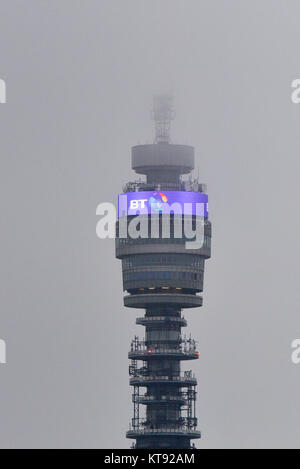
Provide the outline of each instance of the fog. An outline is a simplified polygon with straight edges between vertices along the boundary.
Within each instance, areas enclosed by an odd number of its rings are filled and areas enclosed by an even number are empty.
[[[196,152],[196,172],[208,187],[210,214],[213,225],[212,258],[206,264],[203,308],[185,312],[193,338],[199,341],[200,360],[189,364],[199,379],[197,412],[203,437],[198,448],[299,447],[300,409],[299,399],[300,367],[291,362],[291,342],[300,335],[299,241],[299,139],[300,106],[291,103],[291,82],[299,76],[300,5],[298,1],[180,0],[50,0],[0,1],[0,78],[6,81],[6,105],[0,105],[0,202],[1,224],[0,301],[0,338],[6,341],[7,365],[0,365],[0,448],[128,448],[132,443],[124,437],[133,413],[128,373],[128,349],[134,334],[143,335],[143,328],[134,325],[137,312],[123,307],[121,263],[114,258],[114,241],[96,238],[96,206],[102,202],[115,202],[125,182],[136,178],[130,167],[130,146],[154,140],[154,126],[151,116],[153,94],[172,92],[176,113],[171,130],[172,142],[194,145]]]

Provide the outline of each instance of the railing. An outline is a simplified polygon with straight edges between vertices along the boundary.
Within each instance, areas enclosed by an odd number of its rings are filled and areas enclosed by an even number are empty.
[[[144,182],[135,181],[127,183],[124,187],[123,185],[123,191],[124,193],[131,192],[150,191],[169,190],[176,190],[180,191],[185,190],[184,185],[183,183],[179,182],[169,182],[159,184],[157,183],[150,183]]]
[[[138,337],[134,337],[136,338],[131,342],[131,348],[130,353],[136,352],[144,354],[167,353],[176,354],[180,353],[187,354],[198,354],[196,347],[197,342],[191,338],[189,339],[181,338],[180,341],[181,342],[177,347],[169,348],[163,348],[158,345],[152,345],[148,343],[144,340],[138,340]]]
[[[138,324],[142,324],[146,322],[153,322],[157,321],[162,322],[164,321],[177,322],[185,324],[187,323],[186,319],[184,317],[166,316],[148,316],[146,317],[141,317],[136,319],[136,323]]]
[[[199,356],[200,354],[199,352],[193,349],[187,349],[187,350],[179,348],[178,349],[160,348],[153,349],[149,348],[150,349],[141,349],[131,350],[129,353],[129,357],[137,355],[143,356],[147,356],[163,354],[172,355],[178,355],[178,354]]]
[[[123,186],[123,193],[130,192],[148,191],[171,190],[186,191],[190,192],[191,191],[195,192],[206,193],[207,188],[205,184],[201,184],[196,180],[187,180],[189,181],[172,182],[152,183],[140,181],[133,181],[128,183]]]
[[[197,380],[195,376],[191,371],[182,373],[179,375],[160,375],[162,376],[154,375],[146,375],[144,371],[139,372],[139,369],[135,369],[135,374],[132,374],[131,380],[135,380],[134,381],[138,380],[141,382],[155,381],[178,382],[182,383],[189,382],[195,384],[197,383]]]
[[[187,402],[187,398],[182,395],[174,396],[162,396],[159,398],[154,397],[156,396],[145,396],[147,395],[137,396],[133,395],[133,401],[139,403],[145,402],[160,401],[158,402],[164,401],[168,402],[173,401],[177,402],[178,401],[182,401]]]
[[[152,429],[151,428],[137,429],[131,428],[127,433],[128,436],[131,433],[141,435],[145,434],[166,433],[182,433],[191,435],[200,436],[200,431],[194,429],[190,429],[185,427],[180,427],[172,428],[160,427],[162,428],[158,428]]]

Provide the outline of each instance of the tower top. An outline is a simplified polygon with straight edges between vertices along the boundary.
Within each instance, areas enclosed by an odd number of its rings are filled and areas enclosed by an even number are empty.
[[[158,95],[154,96],[153,102],[153,106],[152,117],[155,122],[155,143],[170,143],[170,134],[171,120],[173,120],[175,116],[173,105],[173,99],[172,95],[166,94],[162,95]]]

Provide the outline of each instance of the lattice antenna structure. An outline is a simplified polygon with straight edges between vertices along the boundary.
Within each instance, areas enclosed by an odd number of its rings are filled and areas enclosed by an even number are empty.
[[[166,94],[164,95],[158,95],[154,96],[153,102],[153,106],[152,117],[155,122],[155,143],[170,143],[170,134],[171,122],[175,116],[175,112],[173,106],[173,96]]]

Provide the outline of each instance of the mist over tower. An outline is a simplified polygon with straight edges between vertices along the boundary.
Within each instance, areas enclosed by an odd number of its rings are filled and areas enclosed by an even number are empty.
[[[132,169],[138,174],[144,176],[144,181],[135,181],[127,183],[124,188],[124,192],[119,198],[119,219],[117,223],[116,257],[122,261],[124,303],[126,307],[144,309],[146,315],[137,318],[136,323],[145,327],[145,337],[141,339],[136,336],[132,341],[129,356],[131,363],[129,368],[130,384],[133,388],[133,399],[134,413],[127,437],[136,440],[134,448],[191,448],[191,440],[202,437],[197,427],[196,408],[196,388],[197,380],[191,371],[182,371],[181,362],[200,358],[196,342],[191,336],[185,337],[180,330],[188,325],[181,312],[185,308],[194,308],[202,306],[202,297],[205,260],[210,257],[211,225],[208,219],[207,198],[204,185],[190,176],[194,166],[194,148],[187,145],[176,145],[171,143],[170,132],[171,121],[174,117],[173,100],[168,94],[154,97],[153,117],[155,124],[155,142],[151,144],[134,146],[132,150]],[[131,210],[133,200],[139,206],[140,200],[147,209],[146,213],[139,210],[138,214],[150,225],[154,214],[158,224],[158,237],[122,238],[119,234],[119,226],[122,217],[126,215],[126,224],[138,215]],[[204,241],[201,247],[194,249],[186,249],[186,236],[176,237],[176,229],[186,216],[194,225],[200,216],[191,206],[198,201],[205,204],[206,207],[201,217],[204,228]],[[170,235],[167,239],[161,234],[165,215],[164,210],[165,205],[172,202],[182,203],[188,201],[191,208],[188,212],[184,207],[183,214],[175,211],[170,214]]]

